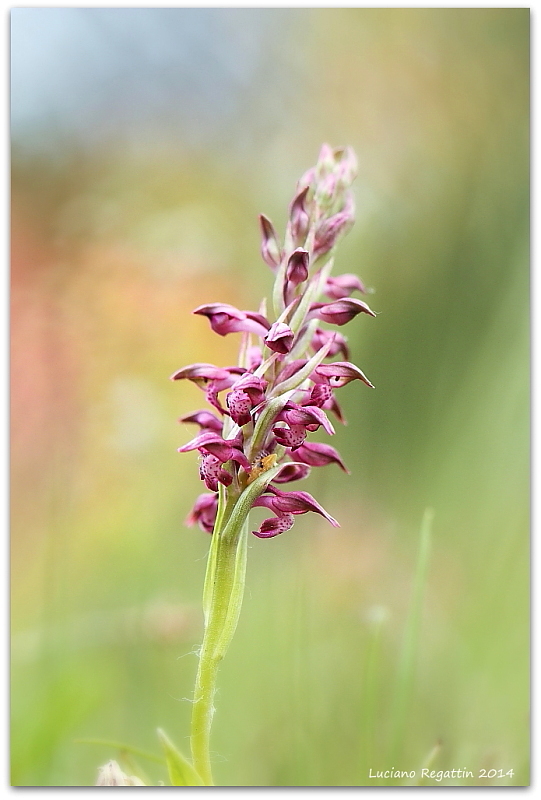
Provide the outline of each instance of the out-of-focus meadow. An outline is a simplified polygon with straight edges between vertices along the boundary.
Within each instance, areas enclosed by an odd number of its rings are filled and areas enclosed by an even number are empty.
[[[527,784],[529,769],[529,10],[516,9],[31,9],[12,10],[12,783],[21,786],[92,786],[98,765],[120,754],[112,747],[76,741],[96,738],[124,742],[159,755],[155,729],[160,726],[188,752],[190,701],[202,628],[200,599],[209,537],[183,524],[200,486],[196,455],[175,452],[195,432],[176,418],[206,404],[193,383],[168,381],[169,374],[190,362],[235,363],[238,335],[220,338],[191,310],[201,303],[221,301],[256,310],[273,277],[259,255],[258,212],[265,212],[282,231],[297,178],[315,162],[321,142],[354,146],[359,158],[356,225],[338,250],[335,273],[355,272],[376,291],[369,299],[378,319],[358,318],[346,327],[354,360],[377,386],[375,392],[356,382],[340,391],[348,423],[333,439],[353,474],[346,476],[333,466],[314,470],[305,485],[343,526],[305,516],[283,537],[250,541],[247,593],[238,631],[221,671],[213,740],[216,782],[225,786],[374,786],[368,770],[419,770],[432,751],[432,770],[470,769],[475,777],[437,785]],[[434,509],[430,558],[410,692],[397,699],[423,512]],[[166,777],[159,764],[136,758],[153,784]],[[478,778],[480,769],[504,770],[504,777]]]

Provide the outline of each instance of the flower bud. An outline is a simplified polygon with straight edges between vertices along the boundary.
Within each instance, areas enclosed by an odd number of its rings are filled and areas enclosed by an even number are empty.
[[[322,178],[318,183],[315,195],[318,202],[325,207],[332,206],[333,202],[337,197],[338,193],[338,181],[337,177],[334,173],[330,173]]]
[[[321,178],[330,173],[335,168],[335,155],[333,150],[330,145],[324,143],[321,147],[319,154],[316,168],[319,176]]]
[[[312,186],[316,180],[316,167],[311,167],[303,174],[297,184],[297,191]]]
[[[305,242],[310,226],[310,215],[307,209],[307,196],[311,186],[305,186],[295,197],[290,205],[289,214],[289,225],[291,236],[296,247]]]
[[[358,163],[356,155],[351,147],[346,147],[335,150],[335,156],[339,161],[336,172],[340,184],[344,187],[349,187],[356,177],[358,172]]]
[[[266,264],[274,270],[279,266],[282,256],[282,252],[276,232],[272,223],[265,215],[260,214],[259,219],[262,233],[261,252],[262,257]]]
[[[267,335],[264,340],[268,347],[275,352],[282,354],[287,354],[293,346],[294,334],[290,327],[282,322],[276,322],[271,327]]]
[[[316,231],[314,247],[314,258],[317,258],[326,253],[334,246],[338,238],[349,230],[354,221],[354,204],[351,195],[349,195],[342,210],[330,217],[323,220]]]
[[[307,280],[308,276],[309,254],[307,250],[299,247],[293,252],[289,258],[286,273],[286,282],[288,282],[295,286]]]

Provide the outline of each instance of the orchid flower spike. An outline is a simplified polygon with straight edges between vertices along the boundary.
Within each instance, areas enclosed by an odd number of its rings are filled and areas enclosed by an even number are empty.
[[[194,363],[172,374],[172,381],[187,379],[203,390],[212,410],[200,410],[181,418],[180,422],[199,425],[199,435],[177,449],[182,452],[198,451],[200,477],[210,492],[199,495],[186,522],[212,534],[218,513],[220,492],[224,492],[229,508],[249,497],[249,506],[267,508],[274,514],[253,533],[260,538],[271,538],[290,529],[298,515],[314,511],[334,526],[339,525],[308,492],[283,490],[277,487],[306,478],[312,468],[334,464],[348,472],[339,452],[329,444],[310,440],[313,432],[335,433],[326,411],[345,422],[334,393],[356,379],[373,389],[373,384],[351,360],[346,337],[332,328],[348,325],[357,315],[377,316],[364,301],[350,295],[367,291],[359,276],[348,272],[334,277],[331,273],[336,246],[354,222],[355,208],[351,187],[357,171],[357,160],[351,148],[335,148],[323,144],[317,164],[302,175],[291,203],[283,240],[268,217],[260,214],[261,256],[274,273],[273,318],[263,303],[258,312],[241,310],[229,304],[214,302],[198,306],[193,313],[206,317],[213,331],[219,335],[241,334],[239,366],[219,367],[206,363]],[[345,360],[331,361],[338,356]]]

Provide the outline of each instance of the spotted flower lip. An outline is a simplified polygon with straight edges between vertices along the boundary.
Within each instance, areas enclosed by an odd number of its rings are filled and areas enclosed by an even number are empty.
[[[315,372],[328,380],[330,385],[334,388],[339,388],[356,379],[360,380],[371,388],[375,388],[374,386],[359,368],[355,365],[349,362],[335,362],[328,364],[322,364],[316,368]]]
[[[224,440],[219,434],[208,430],[202,432],[184,446],[178,448],[178,452],[188,452],[194,450],[198,450],[201,456],[199,468],[201,478],[212,492],[217,492],[219,483],[229,487],[233,481],[233,474],[225,469],[223,465],[230,461],[239,464],[247,472],[251,472],[251,466],[242,449],[242,438],[240,434],[232,440]]]
[[[346,421],[332,389],[329,383],[316,383],[310,392],[309,396],[301,403],[305,406],[314,405],[327,410],[331,410],[342,424],[346,424]]]
[[[219,484],[228,487],[233,483],[233,477],[231,473],[224,468],[221,460],[217,457],[208,452],[201,451],[201,456],[199,470],[200,477],[210,491],[214,492],[218,492],[219,488]]]
[[[240,389],[237,389],[226,396],[226,403],[230,414],[238,426],[243,426],[247,424],[251,421],[251,413],[253,406],[252,401],[248,393],[245,392]]]
[[[340,326],[346,324],[352,319],[360,313],[365,313],[373,317],[377,316],[364,301],[354,298],[345,298],[329,303],[312,303],[309,314],[308,319],[317,319]]]
[[[278,424],[273,425],[272,431],[277,443],[295,452],[305,442],[308,432],[316,431],[322,425],[328,434],[334,434],[334,430],[324,411],[316,406],[301,406],[295,403],[288,402],[276,418]],[[285,422],[288,426],[282,426],[279,422]]]
[[[240,426],[248,424],[251,420],[252,410],[259,405],[264,402],[265,398],[264,392],[267,385],[266,381],[250,373],[245,373],[240,379],[233,384],[232,390],[226,397],[226,402],[231,416],[236,423]]]
[[[238,378],[231,388],[235,389],[241,389],[251,395],[255,405],[263,401],[265,396],[265,389],[267,388],[268,382],[260,377],[246,371],[242,376]]]
[[[307,435],[307,428],[302,425],[279,426],[277,425],[272,429],[276,442],[294,452],[305,442]]]
[[[252,531],[252,534],[259,538],[264,539],[272,538],[289,530],[293,527],[295,520],[294,515],[289,513],[283,513],[274,517],[265,519],[261,524],[257,531]]]
[[[205,316],[209,319],[212,330],[220,335],[225,336],[231,333],[240,332],[253,333],[264,338],[270,327],[270,323],[261,315],[254,312],[246,311],[241,311],[230,304],[214,303],[210,304],[202,305],[193,310],[193,314]]]
[[[292,402],[288,402],[281,413],[276,418],[277,421],[284,421],[291,425],[302,425],[308,430],[313,432],[322,426],[328,434],[333,435],[335,432],[333,427],[323,410],[316,405],[312,406],[302,406]]]
[[[323,408],[333,395],[333,391],[328,383],[316,383],[311,389],[308,397],[301,403],[306,406],[313,405]]]

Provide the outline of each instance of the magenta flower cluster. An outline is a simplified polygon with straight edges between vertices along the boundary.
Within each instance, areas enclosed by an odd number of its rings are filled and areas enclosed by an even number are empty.
[[[334,391],[356,379],[373,388],[363,372],[349,360],[347,340],[340,332],[322,326],[344,326],[360,313],[376,316],[364,301],[350,295],[367,291],[356,274],[331,275],[335,245],[354,223],[354,204],[350,186],[356,174],[356,157],[350,148],[333,149],[324,144],[316,165],[301,178],[290,206],[285,239],[281,242],[271,221],[261,214],[262,258],[275,274],[273,301],[275,319],[270,319],[264,302],[258,312],[240,310],[231,305],[217,302],[197,307],[193,313],[207,318],[213,331],[222,336],[234,333],[242,333],[239,365],[221,368],[207,363],[194,363],[172,374],[171,380],[190,380],[203,390],[212,410],[200,410],[179,420],[199,426],[199,434],[178,450],[200,452],[200,476],[209,491],[199,496],[186,522],[211,533],[217,516],[219,484],[227,488],[228,498],[239,497],[253,481],[268,470],[280,466],[251,505],[266,508],[274,514],[252,533],[266,539],[291,529],[296,515],[312,511],[325,517],[334,527],[339,525],[307,491],[283,491],[279,486],[305,478],[312,468],[334,463],[348,472],[337,450],[328,444],[310,441],[309,435],[321,428],[330,436],[335,433],[327,412],[331,412],[341,422],[345,421]],[[343,360],[327,361],[338,356]]]

